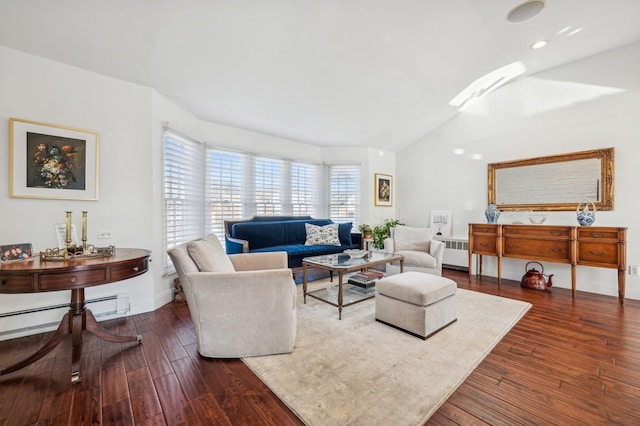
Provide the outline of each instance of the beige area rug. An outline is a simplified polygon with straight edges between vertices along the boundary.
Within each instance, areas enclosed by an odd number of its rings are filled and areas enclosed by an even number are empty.
[[[461,289],[457,289],[458,321],[425,341],[375,321],[373,299],[343,309],[343,320],[338,320],[337,308],[309,297],[304,305],[300,287],[298,302],[298,333],[293,353],[243,359],[245,363],[308,425],[422,425],[466,378],[499,341],[532,306],[528,303]],[[315,288],[327,286],[329,282],[312,283]]]

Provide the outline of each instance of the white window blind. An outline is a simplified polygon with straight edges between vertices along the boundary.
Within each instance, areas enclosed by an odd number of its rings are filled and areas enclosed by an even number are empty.
[[[291,166],[291,213],[295,215],[309,215],[313,216],[317,215],[322,199],[319,195],[319,166],[314,164],[296,163],[292,163]]]
[[[281,160],[262,157],[257,157],[254,159],[255,181],[255,198],[256,214],[261,215],[279,215],[283,213],[282,198],[281,193],[284,179],[282,175],[283,167],[283,161]]]
[[[202,237],[204,231],[203,190],[204,178],[203,149],[202,144],[167,129],[164,134],[163,141],[163,175],[164,181],[163,190],[165,225],[165,248],[168,249],[183,242]],[[167,269],[172,271],[173,267],[167,255],[164,262]]]
[[[327,185],[329,194],[328,208],[329,206],[329,217],[335,222],[353,222],[354,226],[358,225],[360,218],[360,165],[352,165],[345,164],[341,165],[327,165]]]
[[[246,183],[245,178],[245,165],[246,155],[241,153],[223,151],[207,148],[205,197],[206,201],[206,233],[215,233],[224,245],[224,220],[240,219],[248,216],[244,203]]]

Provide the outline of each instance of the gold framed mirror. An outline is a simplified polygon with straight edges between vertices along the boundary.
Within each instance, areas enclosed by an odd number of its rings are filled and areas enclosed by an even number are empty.
[[[498,209],[507,211],[512,210],[573,211],[581,201],[587,199],[593,202],[597,210],[611,211],[614,207],[614,147],[542,157],[488,164],[488,203],[497,205]]]

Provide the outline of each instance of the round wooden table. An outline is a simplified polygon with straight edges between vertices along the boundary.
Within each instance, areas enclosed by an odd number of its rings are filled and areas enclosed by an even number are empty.
[[[107,257],[86,258],[55,261],[44,261],[37,257],[27,261],[8,262],[0,263],[0,293],[36,293],[52,291],[71,290],[71,296],[69,312],[65,314],[52,338],[32,355],[25,359],[1,370],[0,375],[8,374],[31,364],[44,356],[57,346],[66,335],[71,333],[73,345],[72,356],[72,374],[71,379],[73,383],[80,382],[80,363],[82,343],[82,331],[86,330],[104,340],[114,342],[122,342],[141,341],[141,336],[121,336],[110,332],[99,325],[91,311],[86,308],[84,288],[96,286],[123,280],[140,275],[148,271],[151,251],[143,249],[117,248],[115,254]]]

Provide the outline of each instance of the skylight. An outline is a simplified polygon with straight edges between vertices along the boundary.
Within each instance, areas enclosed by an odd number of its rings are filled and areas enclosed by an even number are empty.
[[[463,109],[494,90],[526,72],[526,68],[522,62],[517,61],[510,64],[490,72],[482,77],[473,82],[463,90],[448,103],[455,108]]]

